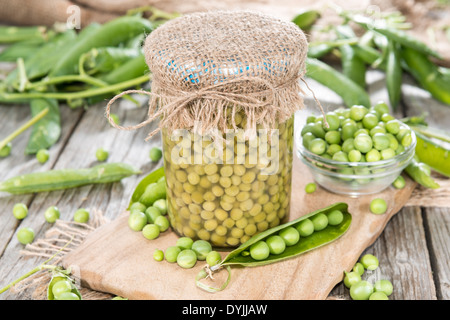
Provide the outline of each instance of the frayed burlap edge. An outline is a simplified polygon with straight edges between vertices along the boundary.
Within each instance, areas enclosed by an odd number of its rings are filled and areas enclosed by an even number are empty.
[[[62,260],[66,254],[74,250],[85,240],[88,235],[99,227],[110,221],[102,215],[102,211],[93,210],[88,224],[71,221],[57,220],[54,225],[45,233],[44,237],[36,240],[32,243],[27,245],[20,253],[25,257],[37,257],[45,259],[52,259],[46,266],[55,266],[59,267]],[[28,277],[11,287],[10,291],[15,294],[22,294],[33,300],[47,300],[47,288],[52,276],[52,271],[48,268],[42,268],[41,270]],[[81,279],[79,270],[75,269],[71,269],[71,277],[82,296],[82,300],[108,300],[115,296],[110,294],[96,291],[81,286]]]

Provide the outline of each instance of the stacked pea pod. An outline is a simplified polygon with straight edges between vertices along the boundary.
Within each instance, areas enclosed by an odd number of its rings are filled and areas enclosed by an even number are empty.
[[[61,131],[60,102],[65,102],[71,107],[85,107],[104,100],[123,90],[149,81],[149,71],[142,52],[141,44],[146,34],[150,33],[156,25],[178,15],[164,15],[163,21],[155,21],[160,15],[143,18],[142,11],[109,21],[102,25],[94,23],[77,32],[72,29],[56,30],[59,28],[49,29],[41,27],[0,27],[0,44],[8,45],[4,51],[0,53],[0,61],[17,62],[16,68],[7,74],[4,80],[0,81],[0,104],[30,104],[33,118],[44,110],[49,110],[44,118],[35,123],[26,149],[26,154],[35,154],[40,150],[49,148],[58,141]],[[9,137],[0,142],[0,151],[14,138]],[[4,154],[8,154],[5,149]]]

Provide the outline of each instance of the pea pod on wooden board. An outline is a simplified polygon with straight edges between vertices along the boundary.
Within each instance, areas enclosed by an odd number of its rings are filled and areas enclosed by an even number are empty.
[[[161,180],[164,176],[165,178],[164,171],[164,167],[161,167],[161,168],[154,170],[141,180],[135,189],[132,195],[128,208],[130,208],[133,203],[138,202],[145,193],[148,186],[149,186],[154,183],[158,183],[158,181],[163,181]],[[164,183],[165,185],[165,181],[164,179]]]
[[[19,194],[43,192],[73,188],[93,184],[97,184],[117,182],[124,178],[140,173],[139,170],[127,164],[121,163],[108,163],[95,166],[91,168],[83,169],[68,169],[52,170],[41,172],[37,172],[14,177],[0,183],[0,191],[15,194]]]
[[[237,248],[229,253],[221,262],[216,265],[209,267],[210,271],[215,271],[222,267],[226,267],[229,274],[226,284],[219,288],[212,288],[199,281],[207,277],[208,273],[204,270],[200,272],[196,279],[197,286],[208,291],[213,292],[223,290],[228,282],[230,277],[230,266],[239,266],[248,267],[261,266],[281,261],[292,258],[330,243],[344,235],[349,228],[352,220],[352,216],[348,211],[348,204],[340,202],[310,213],[292,221],[264,231],[254,236]],[[329,222],[326,227],[320,230],[316,230],[307,236],[300,236],[300,239],[294,244],[285,247],[284,251],[278,254],[269,254],[265,259],[259,260],[254,259],[251,254],[242,254],[252,250],[252,246],[266,240],[270,237],[276,235],[281,235],[285,230],[296,227],[301,223],[309,219],[310,221],[315,219],[315,217],[326,215],[339,210],[342,214],[342,220],[339,224],[331,225]]]
[[[362,105],[369,108],[371,104],[369,96],[365,90],[353,81],[325,63],[313,58],[306,58],[307,72],[307,76],[313,79],[327,87],[338,94],[343,100],[346,106],[350,107],[354,105]]]

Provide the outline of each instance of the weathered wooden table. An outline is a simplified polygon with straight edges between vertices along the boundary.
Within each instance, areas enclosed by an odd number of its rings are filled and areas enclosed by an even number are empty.
[[[390,298],[398,300],[433,299],[450,299],[450,181],[444,177],[436,176],[442,188],[431,191],[418,186],[407,205],[392,218],[378,240],[365,251],[379,257],[381,267],[372,274],[366,273],[365,277],[374,280],[380,278],[392,280],[394,292]],[[0,180],[24,173],[53,169],[89,167],[96,164],[95,151],[102,146],[110,151],[109,161],[134,164],[145,174],[162,165],[162,160],[158,163],[151,163],[148,156],[151,146],[161,146],[159,133],[148,142],[143,141],[151,128],[134,131],[119,131],[110,126],[104,116],[105,102],[86,109],[71,109],[65,105],[61,108],[63,128],[62,135],[58,143],[50,149],[50,160],[42,165],[32,156],[27,156],[23,153],[30,132],[23,134],[13,142],[13,150],[9,157],[0,160]],[[120,183],[82,187],[75,189],[30,195],[12,196],[8,194],[0,194],[0,288],[42,263],[43,259],[21,255],[22,246],[15,236],[21,227],[32,227],[36,233],[36,238],[41,238],[51,225],[45,221],[43,213],[48,206],[57,205],[61,211],[61,220],[72,220],[75,210],[82,207],[99,210],[110,220],[115,219],[127,206],[134,188],[143,175],[126,178]],[[405,75],[403,89],[403,103],[395,115],[399,117],[429,113],[428,122],[433,126],[450,129],[450,109],[430,98],[428,94],[415,86],[411,79]],[[0,137],[6,136],[30,117],[29,107],[0,105]],[[123,125],[131,125],[141,122],[146,116],[146,104],[144,99],[140,108],[125,99],[113,109],[119,116]],[[369,85],[368,89],[373,103],[382,100],[387,101],[384,74],[377,71],[370,71],[367,76]],[[312,88],[326,110],[331,110],[341,105],[341,99],[329,90],[309,80]],[[29,208],[29,216],[20,222],[12,214],[12,207],[19,202],[25,203]],[[0,299],[31,299],[29,289],[18,293],[8,291],[0,295]],[[349,299],[348,290],[339,283],[330,294],[330,298]],[[306,96],[308,108],[318,112],[311,96]]]

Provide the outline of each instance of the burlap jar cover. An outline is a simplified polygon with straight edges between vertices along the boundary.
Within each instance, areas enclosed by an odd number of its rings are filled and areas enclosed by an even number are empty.
[[[146,39],[144,49],[147,63],[152,73],[151,92],[139,90],[129,90],[118,95],[109,102],[106,111],[112,125],[120,129],[131,130],[143,127],[159,119],[159,127],[148,135],[148,139],[162,129],[169,215],[172,227],[180,235],[211,241],[216,246],[235,246],[246,241],[252,235],[287,220],[289,208],[292,160],[293,114],[304,106],[300,82],[305,73],[305,62],[308,46],[304,33],[293,23],[258,13],[246,11],[218,11],[191,14],[169,21],[151,33]],[[231,129],[245,129],[246,145],[242,144],[246,154],[239,164],[239,154],[231,163],[219,162],[193,162],[175,163],[171,157],[176,147],[170,140],[170,135],[181,129],[211,137],[215,144]],[[145,93],[150,96],[147,120],[135,126],[122,127],[114,123],[109,114],[112,103],[126,93]],[[254,139],[257,148],[276,137],[276,145],[280,150],[276,157],[277,167],[271,172],[262,172],[261,163],[248,164],[251,145],[248,141]],[[268,140],[256,134],[257,128],[270,130],[275,129],[278,134],[270,134]],[[227,151],[226,146],[215,159],[226,160],[222,153]]]

